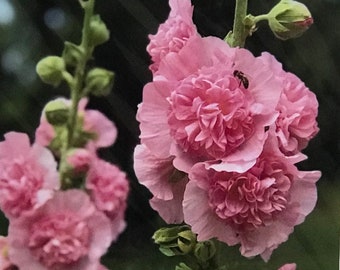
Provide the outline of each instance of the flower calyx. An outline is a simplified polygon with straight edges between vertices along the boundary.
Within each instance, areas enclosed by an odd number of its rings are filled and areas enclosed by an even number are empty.
[[[69,66],[75,67],[79,62],[80,60],[84,58],[84,51],[82,47],[75,44],[71,42],[65,41],[64,45],[64,49],[62,53],[62,57],[64,60],[66,65]]]
[[[177,226],[169,228],[162,228],[156,231],[153,236],[154,242],[160,246],[159,249],[164,255],[168,256],[185,255],[193,251],[195,246],[197,242],[196,239],[196,234],[192,233],[189,227],[185,225],[181,226]]]
[[[89,39],[91,46],[93,46],[94,47],[102,44],[109,40],[110,35],[110,31],[108,29],[106,25],[102,20],[99,15],[94,15],[91,17],[90,24],[90,32]]]
[[[69,108],[63,101],[59,100],[54,100],[47,103],[44,108],[44,112],[47,120],[50,124],[54,126],[56,125],[61,126],[59,125],[64,125],[67,123],[69,115]]]
[[[86,86],[85,87],[85,93],[88,94],[88,93],[92,94],[96,96],[104,96],[109,94],[113,86],[114,83],[115,73],[102,68],[94,68],[88,72],[85,81]]]
[[[36,67],[36,71],[39,76],[44,83],[50,84],[56,87],[60,84],[63,79],[63,74],[65,71],[65,63],[63,59],[63,58],[56,56],[47,56],[39,61]]]
[[[292,0],[282,0],[276,5],[275,5],[267,15],[269,26],[272,31],[277,38],[284,40],[301,36],[313,23],[313,19],[311,14],[307,7],[303,4],[299,2]]]

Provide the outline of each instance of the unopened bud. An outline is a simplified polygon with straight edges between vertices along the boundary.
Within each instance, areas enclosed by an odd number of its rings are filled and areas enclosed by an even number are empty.
[[[72,66],[76,66],[77,64],[82,58],[84,54],[83,50],[78,46],[77,45],[67,41],[64,44],[64,49],[62,55],[62,57],[67,65]]]
[[[63,71],[65,71],[65,64],[64,60],[60,57],[56,56],[49,56],[44,58],[39,61],[36,67],[36,71],[39,76],[44,83],[50,84],[54,86],[58,86],[63,79]]]
[[[79,175],[83,174],[87,172],[90,166],[90,164],[93,158],[93,154],[88,150],[84,148],[75,148],[68,150],[68,151],[66,155],[66,159],[71,171],[72,171],[73,175]]]
[[[110,33],[105,24],[101,19],[99,15],[95,15],[91,17],[90,26],[90,43],[92,46],[96,46],[104,43],[109,40],[110,34]]]
[[[286,40],[291,38],[295,38],[301,36],[310,26],[314,22],[311,14],[307,7],[303,4],[299,2],[292,0],[281,0],[277,5],[273,7],[271,11],[268,14],[268,22],[271,29],[275,36],[282,40]]]
[[[188,226],[177,226],[169,228],[162,228],[156,231],[153,236],[155,243],[160,245],[159,250],[167,256],[184,255],[192,251],[196,243],[196,235],[192,233]]]
[[[210,240],[209,241],[199,242],[197,243],[195,247],[194,254],[196,258],[203,262],[207,262],[209,260],[214,256],[216,252],[216,248],[214,242]]]
[[[85,84],[86,82],[86,89],[87,93],[90,93],[97,96],[105,95],[109,94],[113,86],[114,80],[114,73],[105,69],[101,68],[94,68],[87,73]]]
[[[45,115],[48,122],[52,125],[63,125],[67,123],[69,115],[69,107],[61,100],[57,99],[49,102],[45,105],[44,110]]]

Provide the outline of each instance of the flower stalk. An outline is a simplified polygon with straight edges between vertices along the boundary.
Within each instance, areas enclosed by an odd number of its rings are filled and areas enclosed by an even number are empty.
[[[77,127],[78,105],[80,100],[83,95],[82,94],[84,86],[85,76],[85,70],[87,62],[90,58],[92,54],[94,47],[90,43],[90,37],[91,33],[90,24],[94,11],[95,0],[91,0],[85,1],[80,0],[80,3],[84,10],[84,17],[82,33],[82,38],[81,43],[78,48],[82,52],[79,56],[75,69],[74,76],[67,72],[64,73],[64,78],[68,85],[70,89],[71,95],[71,106],[69,116],[67,123],[67,137],[64,143],[61,153],[60,173],[61,185],[62,189],[66,189],[68,187],[72,184],[70,179],[66,175],[66,169],[67,165],[66,158],[67,152],[72,146],[74,138],[75,131],[76,125]]]
[[[233,30],[230,34],[229,33],[225,39],[229,44],[232,47],[244,47],[246,38],[247,38],[249,32],[246,27],[243,21],[247,14],[248,0],[236,0],[235,12],[234,19]]]

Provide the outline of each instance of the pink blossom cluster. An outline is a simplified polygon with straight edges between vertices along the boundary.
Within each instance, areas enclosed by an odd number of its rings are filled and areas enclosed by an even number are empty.
[[[240,244],[240,253],[248,258],[259,254],[266,262],[273,252],[293,231],[295,225],[302,223],[315,206],[317,198],[316,182],[321,176],[320,171],[299,171],[295,164],[307,158],[301,152],[318,132],[317,121],[318,103],[315,96],[296,75],[283,70],[282,65],[270,54],[265,52],[256,57],[246,49],[229,47],[227,43],[216,37],[200,37],[192,20],[193,8],[189,0],[170,0],[171,11],[168,20],[160,26],[158,32],[150,36],[150,43],[147,48],[152,60],[150,68],[153,74],[153,81],[144,86],[142,103],[138,107],[137,119],[140,123],[140,133],[141,144],[136,147],[134,155],[134,168],[139,181],[149,189],[153,195],[150,204],[167,223],[188,223],[200,241],[216,238],[230,245]]]
[[[99,263],[101,256],[106,253],[112,241],[116,240],[125,227],[124,215],[129,187],[126,175],[118,167],[103,160],[97,154],[97,148],[111,145],[115,141],[117,134],[117,129],[107,118],[98,111],[84,109],[88,100],[81,100],[78,110],[79,126],[78,134],[84,131],[93,136],[76,137],[73,147],[67,152],[65,164],[58,165],[66,168],[64,172],[70,181],[75,180],[84,184],[61,189],[60,176],[57,170],[58,164],[54,156],[48,147],[52,149],[54,154],[58,154],[53,141],[62,141],[59,127],[51,125],[43,114],[40,125],[37,130],[35,142],[31,145],[28,136],[22,133],[12,132],[5,134],[5,140],[0,142],[0,208],[9,220],[8,237],[0,237],[0,269],[49,270],[75,269],[92,270],[107,269]],[[64,100],[66,104],[70,105],[70,101]]]

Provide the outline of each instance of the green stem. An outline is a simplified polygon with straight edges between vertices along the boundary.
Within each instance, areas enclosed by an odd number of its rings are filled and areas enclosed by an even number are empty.
[[[90,25],[91,18],[93,14],[95,0],[89,0],[86,2],[81,2],[85,12],[84,19],[82,34],[82,38],[80,46],[84,53],[83,57],[78,63],[76,67],[75,75],[74,80],[75,81],[73,90],[71,88],[71,100],[72,102],[70,116],[68,123],[68,147],[72,145],[73,141],[74,133],[74,129],[76,125],[77,117],[78,104],[80,99],[82,95],[81,94],[83,89],[85,73],[86,64],[91,56],[93,51],[93,47],[89,45]]]
[[[244,47],[246,38],[248,34],[248,33],[243,22],[244,18],[246,17],[247,13],[248,0],[236,0],[235,13],[234,20],[232,37],[230,46],[235,47]]]
[[[261,15],[255,16],[254,18],[254,22],[255,24],[259,22],[264,20],[268,20],[268,14],[263,14]]]
[[[72,184],[70,179],[66,175],[67,163],[66,159],[67,151],[73,146],[74,142],[75,129],[77,125],[78,107],[79,102],[82,96],[83,89],[84,85],[85,75],[85,70],[87,62],[91,57],[94,48],[91,46],[89,41],[90,37],[90,25],[91,17],[93,16],[95,0],[91,0],[85,1],[80,0],[80,4],[81,4],[84,10],[84,17],[82,33],[82,38],[80,48],[83,52],[83,57],[79,60],[75,69],[75,73],[73,79],[67,74],[64,74],[70,88],[71,94],[71,105],[70,112],[67,124],[67,137],[61,152],[60,171],[61,186],[64,190]]]

